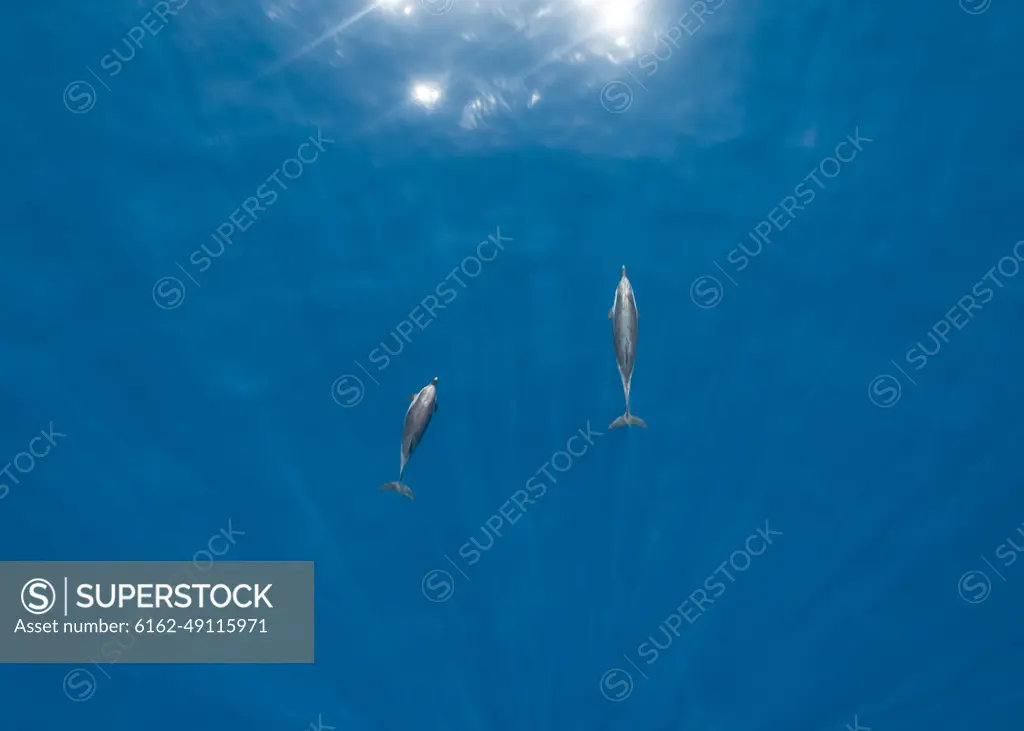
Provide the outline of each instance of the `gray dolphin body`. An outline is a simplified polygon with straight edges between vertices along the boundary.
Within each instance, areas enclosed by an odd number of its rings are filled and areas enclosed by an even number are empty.
[[[407,411],[404,423],[401,446],[401,452],[400,473],[398,481],[388,482],[381,486],[381,490],[393,490],[413,499],[413,494],[410,488],[402,482],[404,471],[412,455],[419,444],[437,409],[437,395],[436,386],[439,379],[435,377],[432,382],[410,397],[410,404]]]
[[[612,321],[613,338],[616,357],[625,397],[625,414],[612,422],[608,428],[624,426],[639,426],[647,429],[646,423],[638,417],[631,414],[629,405],[631,382],[635,361],[638,336],[638,322],[639,316],[632,287],[626,275],[626,267],[623,265],[620,281],[616,289],[613,305],[608,314],[608,318]]]

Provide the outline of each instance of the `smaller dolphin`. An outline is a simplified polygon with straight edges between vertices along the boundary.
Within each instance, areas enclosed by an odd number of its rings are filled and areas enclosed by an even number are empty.
[[[640,426],[647,429],[646,422],[631,414],[629,404],[631,381],[634,367],[638,337],[638,320],[639,316],[632,286],[626,275],[626,267],[622,266],[620,281],[616,289],[613,305],[608,314],[608,319],[612,320],[614,348],[625,397],[625,414],[611,422],[609,429],[624,426]]]
[[[416,448],[420,443],[427,428],[438,407],[436,387],[439,378],[435,377],[431,382],[417,393],[409,397],[410,403],[406,415],[402,434],[400,472],[398,481],[385,483],[380,490],[394,490],[413,500],[413,494],[410,488],[402,482],[404,470]]]

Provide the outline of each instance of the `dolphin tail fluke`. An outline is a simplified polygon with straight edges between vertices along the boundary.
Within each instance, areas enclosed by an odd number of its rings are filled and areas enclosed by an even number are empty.
[[[395,491],[407,497],[411,500],[414,499],[412,490],[405,484],[399,481],[389,482],[382,485],[380,489],[383,491]]]
[[[628,412],[614,421],[609,425],[609,429],[625,426],[639,426],[646,429],[647,427],[646,423],[640,418],[630,414]]]

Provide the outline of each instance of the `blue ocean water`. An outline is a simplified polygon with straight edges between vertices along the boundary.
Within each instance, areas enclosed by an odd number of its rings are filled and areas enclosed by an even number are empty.
[[[0,560],[202,560],[208,547],[227,546],[217,560],[313,560],[317,571],[314,665],[151,665],[103,661],[66,665],[3,665],[1,728],[450,730],[535,728],[856,731],[1016,728],[1024,703],[1017,661],[1024,580],[1024,503],[1019,466],[1024,238],[1019,39],[1024,7],[1002,0],[854,4],[816,0],[793,6],[757,1],[393,0],[384,4],[114,0],[103,4],[20,5],[7,27],[4,206]],[[641,332],[630,405],[650,428],[607,429],[625,406],[606,316],[624,264],[636,293]],[[439,410],[405,474],[416,500],[377,489],[396,477],[406,399],[437,376]]]

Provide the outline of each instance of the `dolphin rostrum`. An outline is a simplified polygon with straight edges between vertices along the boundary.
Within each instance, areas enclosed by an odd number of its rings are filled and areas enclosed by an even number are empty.
[[[631,414],[629,405],[631,380],[635,363],[639,315],[632,286],[626,275],[626,267],[622,266],[620,281],[616,289],[613,305],[608,314],[608,318],[612,321],[614,348],[625,397],[625,414],[612,422],[609,428],[624,426],[640,426],[647,429],[646,423],[638,417]]]
[[[394,490],[413,500],[413,494],[410,488],[402,482],[404,471],[413,453],[422,440],[424,434],[434,414],[437,410],[437,395],[436,386],[439,378],[435,377],[431,382],[417,393],[409,397],[410,403],[406,415],[402,434],[400,472],[398,481],[389,482],[381,486],[381,490]]]

